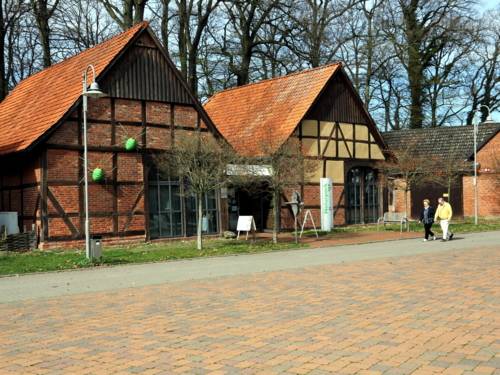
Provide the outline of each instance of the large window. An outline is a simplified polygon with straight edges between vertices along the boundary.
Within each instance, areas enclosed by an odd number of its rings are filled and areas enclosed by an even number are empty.
[[[347,222],[350,224],[369,223],[376,222],[378,217],[379,209],[378,189],[376,175],[374,170],[370,168],[363,168],[359,167],[350,169],[347,175],[346,185],[347,195],[347,205],[346,209],[347,213]]]
[[[182,185],[178,179],[168,176],[162,176],[157,170],[152,169],[149,174],[149,190],[148,195],[149,203],[149,229],[151,238],[171,237],[192,236],[196,234],[196,217],[197,207],[195,198],[184,194],[186,190]],[[218,212],[217,197],[214,191],[204,196],[203,207],[203,229],[205,233],[217,233],[219,224],[218,221]]]

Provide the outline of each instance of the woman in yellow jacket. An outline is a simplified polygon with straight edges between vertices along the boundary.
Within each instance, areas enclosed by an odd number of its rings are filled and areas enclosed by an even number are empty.
[[[453,212],[451,205],[442,198],[438,198],[438,205],[435,214],[435,221],[439,223],[441,227],[442,231],[442,241],[452,240],[454,235],[449,229],[449,223],[452,217]]]

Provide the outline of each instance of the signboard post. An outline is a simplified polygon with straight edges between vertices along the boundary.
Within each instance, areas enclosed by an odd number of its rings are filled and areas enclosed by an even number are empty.
[[[287,205],[288,203],[291,207],[292,212],[294,217],[294,233],[295,243],[298,243],[297,222],[297,217],[302,208],[303,204],[301,200],[300,193],[296,191],[295,190],[292,194],[292,199],[290,202],[286,202]]]
[[[321,230],[326,232],[330,231],[333,227],[333,208],[332,185],[332,180],[329,178],[320,178],[320,191],[321,213]]]
[[[237,228],[237,239],[239,239],[240,233],[240,231],[246,231],[246,239],[248,239],[248,233],[253,230],[255,234],[256,231],[256,227],[255,222],[253,216],[240,216],[238,217]]]

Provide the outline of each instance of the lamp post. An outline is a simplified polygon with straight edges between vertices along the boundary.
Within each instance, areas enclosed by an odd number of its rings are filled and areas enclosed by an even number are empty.
[[[82,91],[83,109],[83,131],[84,153],[84,195],[85,217],[85,248],[86,256],[89,260],[91,258],[90,247],[89,224],[88,187],[88,158],[87,135],[87,121],[88,97],[97,98],[107,96],[100,89],[95,79],[96,77],[94,65],[89,64],[84,71],[82,80],[83,87]],[[89,88],[87,80],[89,67],[92,72],[92,82]]]
[[[473,120],[473,128],[474,150],[474,163],[473,167],[474,171],[474,177],[473,181],[474,191],[474,224],[478,226],[478,206],[477,185],[477,138],[478,122]]]

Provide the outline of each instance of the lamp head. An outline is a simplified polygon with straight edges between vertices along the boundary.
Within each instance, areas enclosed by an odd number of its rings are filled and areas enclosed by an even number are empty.
[[[92,82],[88,90],[86,90],[85,95],[89,97],[96,98],[107,96],[104,92],[101,91],[96,81]]]
[[[481,124],[489,124],[494,123],[491,116],[491,110],[489,106],[485,105],[481,105],[479,108],[480,110],[484,108],[485,109],[487,110],[487,115],[486,120]]]
[[[481,123],[484,124],[490,124],[494,123],[493,119],[492,119],[491,115],[488,114],[488,115],[485,121]]]

